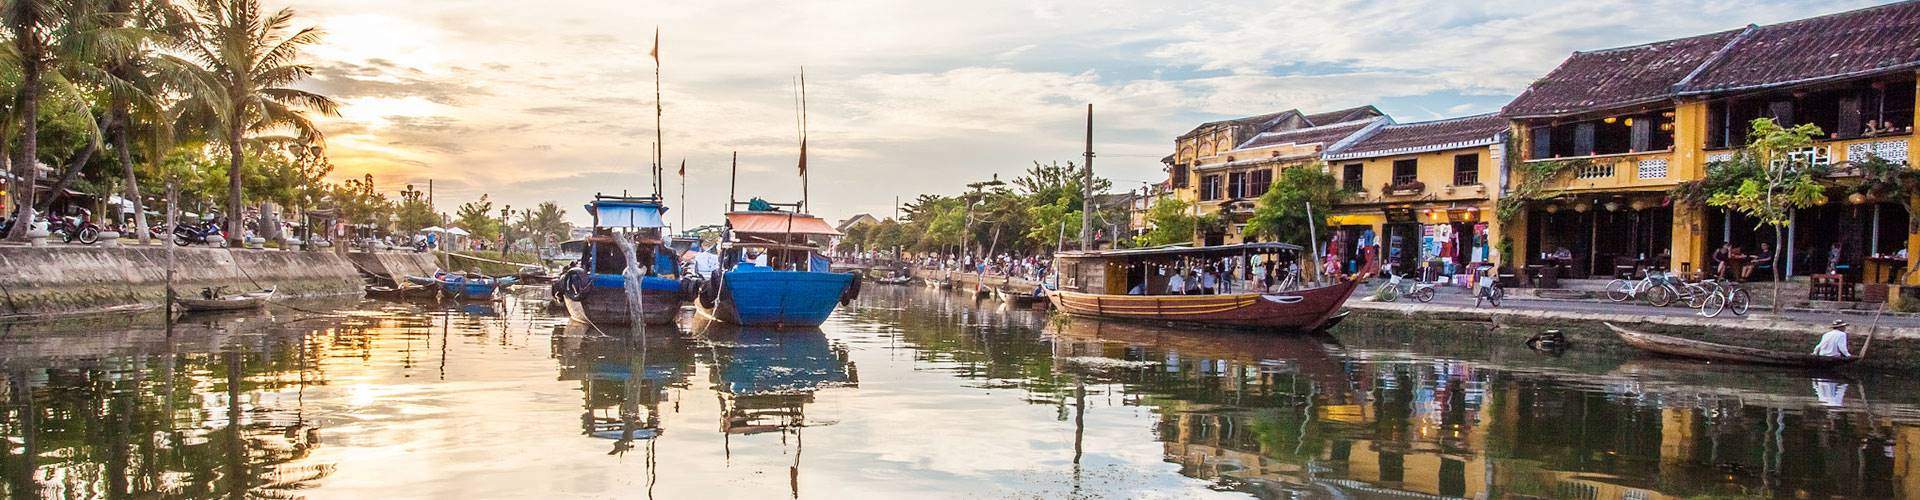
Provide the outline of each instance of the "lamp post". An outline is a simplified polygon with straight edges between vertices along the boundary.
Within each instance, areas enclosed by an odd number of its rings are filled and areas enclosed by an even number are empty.
[[[501,214],[502,224],[500,233],[501,235],[501,246],[500,250],[501,260],[506,260],[510,240],[508,234],[510,230],[510,222],[511,206],[506,204],[501,210]]]

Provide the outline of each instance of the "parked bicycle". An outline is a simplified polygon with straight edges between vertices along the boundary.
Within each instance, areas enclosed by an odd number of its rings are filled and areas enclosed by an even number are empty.
[[[1387,282],[1380,291],[1382,301],[1393,302],[1403,295],[1423,303],[1427,303],[1433,300],[1435,292],[1435,287],[1432,283],[1414,280],[1405,280],[1403,275],[1390,274]]]
[[[1644,298],[1653,289],[1659,286],[1666,280],[1671,278],[1666,274],[1658,271],[1649,271],[1640,280],[1615,279],[1609,282],[1605,289],[1607,298],[1615,303]]]
[[[1711,279],[1696,283],[1688,283],[1683,281],[1677,276],[1668,274],[1644,293],[1649,303],[1657,307],[1665,307],[1684,299],[1690,308],[1699,308],[1717,285]]]
[[[1700,314],[1707,317],[1717,317],[1721,312],[1730,310],[1737,316],[1744,316],[1750,308],[1751,302],[1751,295],[1735,281],[1717,285],[1702,302],[1700,308]]]
[[[1493,272],[1495,268],[1491,266],[1484,266],[1476,273],[1477,277],[1474,294],[1476,301],[1475,308],[1479,307],[1483,301],[1497,308],[1504,297],[1504,288],[1500,286],[1498,276]]]

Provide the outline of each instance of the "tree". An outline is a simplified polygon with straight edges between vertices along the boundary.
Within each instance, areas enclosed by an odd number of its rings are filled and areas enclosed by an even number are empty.
[[[322,33],[312,26],[289,33],[294,13],[291,9],[282,9],[264,17],[258,0],[195,0],[195,24],[182,48],[204,66],[217,92],[203,95],[228,148],[228,209],[230,234],[241,234],[242,190],[246,136],[273,130],[291,128],[302,142],[319,145],[324,137],[307,116],[306,109],[326,115],[337,115],[337,104],[329,97],[289,87],[313,73],[310,66],[293,63],[302,49],[317,42]]]
[[[493,210],[493,203],[488,200],[488,195],[483,194],[479,200],[462,204],[456,211],[454,217],[458,225],[471,233],[470,238],[481,241],[490,241],[499,237],[499,222]]]
[[[523,211],[520,221],[516,223],[516,230],[533,238],[540,243],[563,241],[569,236],[572,230],[572,224],[565,220],[565,210],[561,209],[555,202],[547,201],[539,204],[533,211]]]
[[[1139,246],[1156,246],[1180,243],[1191,243],[1199,226],[1200,218],[1190,213],[1191,204],[1171,197],[1164,197],[1156,201],[1146,214],[1147,224],[1152,228],[1136,239]]]
[[[1340,197],[1337,178],[1325,168],[1325,163],[1316,162],[1308,165],[1282,169],[1279,176],[1268,190],[1257,200],[1254,212],[1246,225],[1249,232],[1274,241],[1303,243],[1310,247],[1310,237],[1327,234],[1325,213]],[[1306,214],[1309,203],[1315,211],[1315,218],[1311,221]]]
[[[1757,168],[1747,168],[1757,174],[1742,180],[1736,191],[1713,193],[1706,202],[1710,205],[1736,210],[1756,220],[1756,227],[1772,226],[1775,236],[1774,248],[1784,248],[1785,229],[1791,222],[1795,210],[1812,206],[1825,198],[1824,189],[1817,180],[1816,168],[1805,157],[1789,154],[1809,147],[1815,138],[1824,135],[1819,127],[1809,124],[1789,128],[1781,127],[1771,118],[1761,118],[1751,121],[1752,130],[1745,154],[1738,156],[1743,161],[1756,162]],[[1779,298],[1780,287],[1774,286],[1772,309],[1777,313],[1781,306]],[[1774,252],[1774,269],[1782,269],[1779,260],[1784,252]]]
[[[416,189],[410,184],[401,193],[401,197],[395,209],[395,225],[397,230],[410,233],[439,223],[439,216],[434,213],[423,192]]]
[[[15,99],[17,103],[16,114],[21,124],[19,148],[12,162],[20,188],[10,189],[14,197],[16,221],[32,221],[34,217],[34,187],[38,181],[38,129],[39,107],[44,77],[51,58],[46,48],[51,44],[50,35],[58,24],[58,0],[8,0],[0,9],[0,18],[13,38],[14,57],[18,60],[22,78]],[[8,239],[24,242],[29,223],[14,224]],[[0,138],[0,143],[6,142],[5,138]]]

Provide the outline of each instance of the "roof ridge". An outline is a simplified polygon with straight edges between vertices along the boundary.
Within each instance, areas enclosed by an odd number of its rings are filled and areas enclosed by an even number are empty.
[[[1600,54],[1652,47],[1656,45],[1721,35],[1732,32],[1739,31],[1746,28],[1732,29],[1688,36],[1652,41],[1638,44],[1606,48],[1587,50],[1576,50],[1571,53],[1576,55],[1589,54]]]
[[[1842,11],[1811,17],[1789,20],[1761,26],[1765,28],[1810,22],[1838,16],[1851,15],[1874,10],[1895,8],[1907,4],[1920,3],[1920,0],[1902,0],[1883,4]]]
[[[1750,24],[1738,34],[1728,40],[1722,47],[1711,54],[1685,76],[1673,84],[1669,86],[1670,92],[1679,93],[1690,85],[1695,78],[1720,61],[1744,40],[1762,28],[1756,24]]]
[[[1388,125],[1390,127],[1408,127],[1420,125],[1424,125],[1448,123],[1493,117],[1498,117],[1499,111],[1471,115],[1445,118],[1417,122],[1395,123]]]

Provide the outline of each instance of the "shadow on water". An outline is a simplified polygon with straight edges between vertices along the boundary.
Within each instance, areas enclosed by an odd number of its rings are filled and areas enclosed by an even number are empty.
[[[1826,373],[1681,362],[1577,343],[1565,353],[1545,354],[1478,324],[1351,318],[1330,334],[1308,336],[1162,328],[1045,314],[918,287],[873,287],[821,329],[773,330],[688,321],[685,329],[601,330],[551,316],[539,293],[515,294],[493,305],[361,301],[321,318],[279,310],[185,318],[171,330],[136,317],[0,326],[3,491],[14,497],[461,496],[525,495],[826,497],[907,495],[974,497],[1138,497],[1237,493],[1269,498],[1378,496],[1648,498],[1740,495],[1879,498],[1920,497],[1920,387],[1903,374],[1867,370]]]

